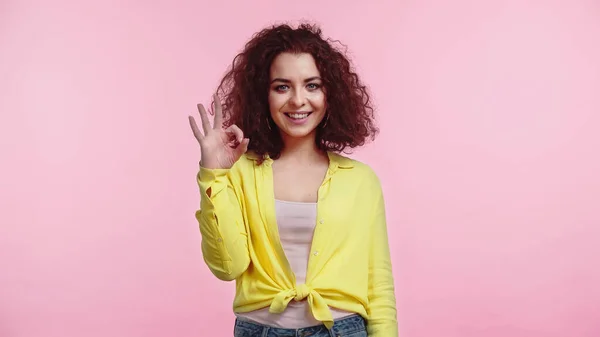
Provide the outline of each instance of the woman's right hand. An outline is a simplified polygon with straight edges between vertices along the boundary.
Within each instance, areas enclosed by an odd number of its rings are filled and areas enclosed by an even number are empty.
[[[199,144],[201,149],[201,160],[200,165],[205,168],[212,169],[228,169],[232,167],[243,154],[248,150],[249,139],[244,137],[242,130],[234,124],[223,130],[223,114],[221,104],[217,95],[214,95],[215,113],[213,127],[211,127],[206,110],[202,104],[198,104],[198,108],[201,119],[204,132],[201,133],[195,121],[194,117],[189,116],[189,122],[192,129],[193,133]]]

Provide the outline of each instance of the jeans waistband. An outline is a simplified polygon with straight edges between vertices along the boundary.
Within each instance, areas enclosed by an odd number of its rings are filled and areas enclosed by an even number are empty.
[[[350,334],[362,331],[366,331],[366,322],[364,318],[358,314],[354,314],[335,321],[333,327],[329,332],[324,324],[310,327],[295,329],[289,329],[272,327],[238,318],[235,324],[235,329],[239,331],[243,330],[251,333],[252,336],[266,336],[268,331],[272,335],[284,337],[309,336],[333,336]]]

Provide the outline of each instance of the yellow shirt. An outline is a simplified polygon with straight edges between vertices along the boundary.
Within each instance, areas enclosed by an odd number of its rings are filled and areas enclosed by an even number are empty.
[[[260,165],[256,162],[258,158],[253,154],[246,154],[230,169],[212,169],[200,168],[197,178],[201,196],[200,210],[196,212],[202,238],[202,251],[205,262],[215,276],[222,280],[236,280],[236,293],[233,306],[236,312],[247,312],[268,307],[272,313],[282,313],[291,300],[307,300],[315,318],[330,328],[334,322],[328,306],[360,314],[366,320],[369,337],[393,337],[398,335],[394,287],[387,233],[384,201],[379,180],[376,175],[367,165],[337,154],[329,153],[329,169],[318,191],[317,212],[317,223],[311,248],[305,284],[297,284],[279,239],[274,202],[272,159],[268,158]]]

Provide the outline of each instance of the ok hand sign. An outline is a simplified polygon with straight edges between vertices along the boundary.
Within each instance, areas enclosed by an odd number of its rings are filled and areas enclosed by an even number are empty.
[[[242,130],[234,124],[223,130],[223,114],[221,104],[217,95],[214,95],[215,113],[213,127],[211,127],[206,110],[202,104],[198,104],[198,108],[202,123],[203,133],[201,133],[195,121],[194,117],[189,116],[189,122],[192,129],[193,133],[199,144],[201,149],[201,160],[200,165],[205,168],[212,169],[228,169],[232,167],[243,154],[248,150],[249,139],[244,137]]]

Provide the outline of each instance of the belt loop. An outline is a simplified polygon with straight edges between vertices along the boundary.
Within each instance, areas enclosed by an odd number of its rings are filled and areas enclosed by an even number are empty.
[[[263,328],[261,337],[267,337],[268,333],[268,331],[270,328],[266,326],[263,327]]]

